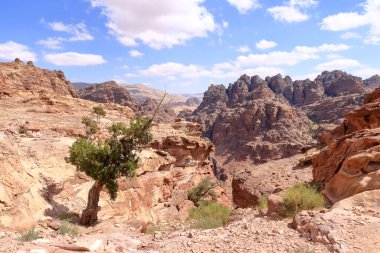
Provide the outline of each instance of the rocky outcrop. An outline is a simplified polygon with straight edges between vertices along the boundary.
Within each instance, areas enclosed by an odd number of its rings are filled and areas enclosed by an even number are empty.
[[[109,81],[107,82],[95,84],[85,88],[78,90],[80,98],[100,103],[113,103],[118,104],[129,107],[135,111],[139,109],[136,102],[125,88],[119,85],[114,81]]]
[[[15,62],[0,63],[0,95],[10,95],[22,92],[29,92],[37,94],[47,94],[64,96],[79,97],[75,89],[67,79],[62,71],[52,71],[39,68],[34,66],[32,62],[25,64],[20,60],[16,58]]]
[[[313,179],[322,184],[324,193],[332,203],[364,191],[372,190],[380,188],[380,165],[380,91],[379,88],[367,97],[364,106],[348,114],[344,122],[330,133],[326,135],[325,140],[329,145],[318,154],[314,156],[312,160],[313,166]]]

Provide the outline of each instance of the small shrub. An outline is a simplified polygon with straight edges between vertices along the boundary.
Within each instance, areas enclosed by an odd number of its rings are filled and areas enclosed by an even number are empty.
[[[106,113],[104,109],[102,109],[104,108],[100,106],[96,106],[92,108],[92,113],[94,113],[95,114],[97,118],[97,122],[100,122],[100,117],[105,117],[106,115]]]
[[[30,230],[26,232],[21,234],[20,240],[25,242],[27,241],[31,241],[35,240],[39,238],[39,232],[34,228],[30,229]]]
[[[146,234],[155,234],[153,233],[157,232],[161,230],[159,226],[158,228],[158,226],[153,224],[149,224],[147,227]]]
[[[68,224],[64,224],[60,226],[59,231],[60,233],[64,235],[67,234],[71,236],[77,236],[79,233],[79,231],[77,227],[66,225]]]
[[[316,252],[308,247],[299,247],[295,249],[291,252],[294,253],[314,253]]]
[[[257,211],[259,211],[267,208],[268,206],[268,200],[266,196],[261,196],[256,207]]]
[[[202,229],[208,229],[217,228],[226,225],[228,221],[230,214],[230,209],[217,203],[209,201],[201,200],[197,208],[191,208],[189,211],[189,218],[194,221],[191,227]]]
[[[198,206],[200,201],[209,197],[214,201],[216,201],[217,197],[215,191],[213,190],[217,185],[216,183],[212,182],[210,178],[208,177],[202,180],[198,185],[191,189],[188,193],[188,199],[192,201],[196,206]]]
[[[26,134],[28,130],[26,126],[25,125],[21,125],[18,130],[19,134]]]
[[[280,214],[285,217],[290,217],[295,215],[298,211],[323,207],[325,204],[325,200],[323,196],[318,192],[316,188],[304,183],[302,183],[293,186],[286,191],[282,197],[283,201],[282,207],[280,211]]]

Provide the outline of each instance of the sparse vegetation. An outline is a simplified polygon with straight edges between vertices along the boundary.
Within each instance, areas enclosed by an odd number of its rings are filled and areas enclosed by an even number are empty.
[[[283,201],[282,207],[280,211],[281,215],[285,217],[289,217],[294,216],[298,211],[305,210],[324,207],[325,203],[325,199],[318,191],[314,186],[304,183],[299,184],[295,185],[289,189],[282,195]]]
[[[71,226],[67,224],[64,224],[60,226],[59,231],[60,233],[64,235],[67,234],[73,237],[78,235],[79,233],[79,231],[77,227]]]
[[[105,117],[106,115],[106,113],[104,109],[102,109],[104,108],[100,106],[96,106],[92,108],[92,113],[96,115],[98,124],[100,121],[100,117]]]
[[[84,116],[83,118],[82,116],[82,124],[84,124],[86,129],[86,134],[88,137],[94,134],[98,131],[98,126],[96,122],[89,117],[88,116]]]
[[[217,185],[217,183],[210,181],[212,180],[208,177],[202,180],[199,184],[190,190],[189,189],[188,195],[188,199],[190,200],[197,206],[199,205],[200,201],[209,198],[216,202],[217,198],[215,191],[213,190]]]
[[[147,227],[146,234],[154,234],[154,233],[159,231],[161,230],[159,226],[153,224],[149,224]]]
[[[39,238],[39,232],[34,228],[32,228],[26,232],[21,234],[20,240],[25,242],[27,241],[31,241],[35,240]]]
[[[299,247],[295,249],[290,253],[314,253],[316,252],[308,247]]]
[[[21,125],[18,130],[19,134],[26,134],[28,130],[26,126],[25,125]]]
[[[260,198],[256,207],[256,210],[259,211],[267,208],[268,206],[268,200],[266,196],[261,196],[261,198]]]
[[[205,200],[201,200],[198,207],[189,210],[189,217],[193,222],[192,227],[200,229],[211,229],[220,227],[226,225],[228,221],[230,214],[230,209],[226,207],[215,202]]]
[[[100,141],[82,137],[78,138],[74,144],[70,147],[67,161],[76,166],[78,170],[86,173],[90,177],[96,181],[89,192],[87,208],[83,212],[79,222],[84,225],[93,225],[97,218],[97,214],[99,210],[98,204],[101,190],[105,186],[108,190],[109,195],[112,200],[116,199],[118,186],[117,179],[123,176],[128,177],[133,176],[135,170],[138,166],[138,159],[136,151],[140,149],[141,145],[146,145],[152,140],[151,127],[152,119],[148,118],[138,117],[131,121],[128,127],[123,123],[115,123],[108,128],[110,136],[104,140]]]

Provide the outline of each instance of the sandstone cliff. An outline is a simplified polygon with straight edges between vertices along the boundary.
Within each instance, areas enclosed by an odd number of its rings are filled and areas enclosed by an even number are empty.
[[[365,104],[360,108],[348,114],[344,122],[331,132],[325,135],[325,142],[329,144],[326,148],[322,149],[320,153],[314,156],[312,160],[314,180],[321,183],[324,189],[324,193],[333,203],[342,199],[364,191],[379,189],[380,175],[379,165],[380,160],[380,90],[379,88],[366,97]]]

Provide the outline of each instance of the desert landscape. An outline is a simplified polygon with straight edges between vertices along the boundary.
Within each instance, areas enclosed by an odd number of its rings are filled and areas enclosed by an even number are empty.
[[[50,37],[34,44],[56,52],[32,52],[29,47],[10,41],[2,44],[4,34],[0,38],[0,253],[53,253],[86,252],[207,253],[212,252],[279,253],[380,253],[380,80],[378,64],[378,24],[372,18],[380,13],[380,1],[374,0],[326,7],[322,1],[308,0],[284,1],[283,6],[272,6],[264,1],[226,1],[217,8],[208,1],[166,1],[155,7],[146,2],[95,0],[84,1],[77,5],[62,0],[50,4],[65,7],[55,11],[74,15],[73,6],[85,5],[87,22],[99,11],[97,20],[107,18],[106,28],[87,27],[84,22],[67,24],[39,19],[39,24],[70,37]],[[327,42],[318,46],[295,46],[292,51],[264,51],[279,46],[276,42],[263,40],[256,43],[256,50],[246,46],[231,50],[244,54],[226,62],[209,65],[175,63],[173,59],[183,56],[193,58],[192,52],[204,53],[198,57],[208,61],[204,45],[194,45],[191,39],[204,40],[211,31],[190,36],[194,23],[179,22],[182,18],[200,21],[202,29],[214,22],[218,42],[212,42],[211,47],[216,49],[236,31],[240,31],[230,11],[244,20],[267,7],[262,24],[275,31],[285,22],[288,26],[320,19],[321,32],[336,32],[370,26],[368,34],[361,35],[348,32],[337,41]],[[95,43],[102,30],[106,41],[98,42],[108,60],[99,55],[71,52],[58,52],[73,43]],[[344,51],[367,50],[373,50],[358,61],[343,57]],[[315,64],[312,75],[291,74],[308,68],[309,61],[324,61]],[[219,24],[216,17],[218,11],[231,18]],[[9,0],[0,4],[0,13],[7,8],[14,9]],[[49,5],[40,10],[26,15],[24,19],[49,10]],[[126,53],[131,59],[125,60],[121,48],[138,47]],[[112,49],[111,36],[117,37],[120,48]],[[161,57],[168,60],[165,64],[150,63]],[[151,66],[144,69],[139,62],[146,59]],[[361,47],[346,40],[364,40]],[[257,24],[243,30],[261,31]],[[358,24],[344,23],[349,19],[358,18]],[[137,18],[143,9],[148,15],[141,19]],[[119,70],[127,71],[123,76],[117,74]],[[228,50],[226,45],[217,54]],[[114,49],[117,57],[111,61]],[[318,15],[309,14],[318,9]],[[290,42],[296,38],[283,38]],[[121,65],[124,60],[130,65]]]

